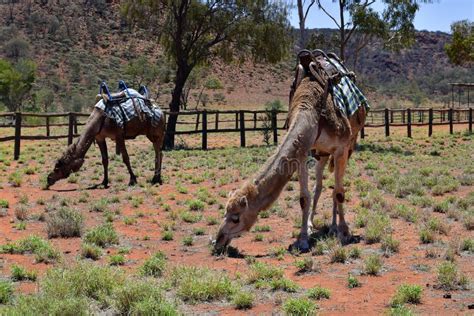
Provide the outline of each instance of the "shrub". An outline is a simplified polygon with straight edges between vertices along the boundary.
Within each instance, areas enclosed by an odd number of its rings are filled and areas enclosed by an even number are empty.
[[[187,236],[183,238],[182,242],[184,246],[189,246],[193,245],[193,237],[191,236]]]
[[[308,290],[307,295],[309,298],[318,300],[325,299],[329,299],[331,295],[331,294],[330,290],[322,287],[317,286]]]
[[[248,275],[247,282],[250,283],[255,283],[259,281],[270,281],[274,279],[278,279],[283,278],[283,270],[277,267],[272,266],[261,262],[254,262],[250,267],[250,271]]]
[[[117,254],[115,255],[110,256],[109,260],[109,264],[113,266],[124,265],[126,260],[123,254]]]
[[[200,201],[202,200],[195,199],[197,200],[191,200],[187,202],[187,203],[189,210],[194,211],[203,211],[205,206],[204,202]]]
[[[9,243],[1,246],[0,249],[0,253],[20,254],[29,253],[34,253],[36,262],[40,262],[49,263],[57,261],[60,257],[60,253],[55,249],[52,246],[49,242],[39,237],[35,236],[30,236],[23,239],[13,243]]]
[[[11,283],[7,281],[3,280],[0,280],[0,304],[5,304],[9,302],[12,297],[13,293],[13,289]]]
[[[80,237],[82,234],[84,223],[84,219],[81,213],[71,209],[63,207],[57,211],[47,216],[46,223],[46,227],[49,238],[62,237]]]
[[[438,266],[437,273],[437,278],[439,286],[444,289],[449,290],[454,290],[460,287],[465,287],[469,281],[466,277],[458,272],[458,269],[455,263],[449,261],[445,261]]]
[[[390,235],[390,236],[385,237],[382,241],[381,249],[387,254],[397,253],[399,251],[400,241],[396,240]]]
[[[223,86],[221,82],[218,78],[214,77],[209,77],[206,82],[205,85],[206,88],[209,89],[214,90],[219,89],[223,89]]]
[[[98,260],[102,255],[102,251],[101,247],[97,246],[93,244],[85,243],[83,243],[81,247],[81,256],[84,258],[88,258],[94,260]]]
[[[422,228],[419,233],[420,241],[424,244],[426,244],[434,242],[434,235],[432,231],[426,228]]]
[[[290,298],[285,301],[283,305],[283,309],[286,315],[299,316],[305,316],[316,315],[317,305],[311,301],[305,298]]]
[[[100,198],[100,199],[94,202],[91,206],[89,210],[92,212],[103,212],[107,211],[108,207],[108,200],[105,198]]]
[[[382,260],[379,255],[375,254],[370,254],[364,261],[364,273],[366,274],[373,275],[377,275],[382,267]]]
[[[268,282],[269,287],[274,291],[279,290],[283,290],[283,291],[292,293],[296,292],[299,288],[299,286],[293,281],[289,279],[285,278],[275,278]],[[266,282],[261,282],[256,286],[259,287],[263,287],[267,285]]]
[[[340,246],[335,246],[337,247],[332,248],[331,253],[331,263],[339,262],[340,263],[344,263],[347,259],[347,254],[346,249]]]
[[[361,285],[359,281],[354,275],[350,274],[349,273],[347,280],[349,289],[350,288],[360,287]]]
[[[8,200],[2,199],[0,199],[0,208],[9,208],[9,204]]]
[[[93,244],[98,246],[104,248],[110,245],[117,244],[119,243],[119,239],[117,234],[112,224],[111,223],[107,223],[98,226],[87,232],[85,236],[85,242]]]
[[[310,257],[305,257],[301,260],[297,260],[295,263],[296,268],[297,267],[299,272],[309,272],[312,270],[313,264],[313,259]]]
[[[466,238],[468,239],[464,239],[461,246],[461,250],[463,251],[467,251],[471,253],[474,253],[474,239],[470,238]]]
[[[418,215],[415,207],[409,207],[403,204],[396,204],[394,210],[394,214],[396,217],[400,217],[404,219],[409,222],[416,223],[418,218]]]
[[[8,179],[10,184],[12,184],[13,187],[20,187],[23,181],[22,178],[22,174],[20,171],[16,171],[10,174]]]
[[[230,299],[235,292],[235,286],[227,276],[216,271],[205,268],[178,266],[172,270],[170,278],[171,285],[176,288],[177,294],[182,300],[192,302],[190,303],[210,301],[221,299]]]
[[[27,220],[29,215],[29,210],[27,206],[28,205],[17,205],[19,206],[15,207],[14,214],[17,219],[21,221]]]
[[[166,265],[166,258],[165,254],[161,252],[157,252],[143,263],[139,270],[140,274],[144,276],[159,277],[161,277],[165,269]]]
[[[162,240],[167,241],[169,241],[173,240],[173,232],[169,230],[166,230],[162,232]]]
[[[13,281],[21,281],[25,280],[34,281],[37,279],[37,275],[36,271],[27,271],[25,268],[15,264],[11,266],[11,277]]]
[[[383,235],[387,234],[390,230],[390,220],[387,215],[375,213],[369,217],[365,230],[365,238],[366,242],[370,244],[378,242],[381,240]]]
[[[396,293],[391,301],[391,306],[394,307],[406,304],[407,303],[413,304],[417,304],[421,302],[421,297],[423,290],[421,286],[415,285],[404,284],[399,286]]]
[[[414,315],[412,311],[407,307],[402,305],[398,305],[398,306],[390,308],[389,313],[390,316],[412,316]]]
[[[360,258],[361,254],[361,249],[358,247],[352,247],[349,252],[349,257],[353,259],[357,259]]]
[[[237,309],[249,309],[253,306],[254,298],[255,300],[254,295],[250,292],[239,291],[234,295],[232,299],[232,303],[234,304]]]
[[[187,223],[196,223],[200,221],[202,219],[202,215],[199,213],[195,213],[187,211],[183,211],[180,215],[182,220]]]

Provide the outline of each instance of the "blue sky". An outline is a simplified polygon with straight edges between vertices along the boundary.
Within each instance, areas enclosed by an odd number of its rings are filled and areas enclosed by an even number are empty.
[[[421,30],[437,31],[450,32],[450,26],[452,22],[465,19],[474,20],[474,0],[435,0],[430,4],[422,4],[415,18],[415,25],[416,29]],[[311,10],[306,23],[308,28],[335,28],[335,23],[314,5]],[[338,5],[331,0],[321,0],[321,3],[326,5],[327,10],[332,14],[337,14],[338,10]],[[298,27],[298,16],[296,8],[291,11],[290,22],[294,27]],[[377,10],[382,11],[384,7],[383,1],[378,0],[374,5]]]

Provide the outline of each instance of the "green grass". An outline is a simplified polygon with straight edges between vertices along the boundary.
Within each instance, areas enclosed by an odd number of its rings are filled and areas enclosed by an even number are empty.
[[[360,281],[353,275],[351,274],[349,274],[347,279],[347,283],[349,288],[353,288],[360,287],[361,285]]]
[[[334,247],[330,250],[330,262],[333,263],[337,263],[335,262],[341,263],[345,263],[347,259],[347,252],[345,248],[341,246],[337,245],[338,246]]]
[[[459,273],[457,265],[453,262],[445,261],[438,266],[437,271],[437,280],[439,287],[440,287],[446,290],[455,290],[459,288],[467,288],[469,281],[463,274]]]
[[[62,237],[62,238],[75,237],[80,237],[82,234],[84,223],[84,218],[81,213],[72,209],[65,207],[61,207],[59,210],[54,212],[46,217],[46,227],[47,233],[49,238]]]
[[[390,220],[388,216],[384,214],[379,213],[375,213],[370,215],[368,219],[367,223],[365,227],[365,241],[369,244],[380,242],[384,235],[390,232]]]
[[[164,230],[162,233],[162,240],[166,241],[170,241],[173,240],[173,235],[174,235],[172,231],[168,230]]]
[[[109,264],[112,266],[120,266],[125,264],[126,260],[124,256],[125,255],[119,254],[115,254],[117,255],[111,255],[109,258]]]
[[[421,297],[423,292],[423,288],[421,286],[417,285],[403,284],[397,288],[396,292],[390,303],[392,307],[396,307],[408,303],[413,304],[417,304],[421,303]]]
[[[329,289],[317,286],[308,290],[307,293],[308,298],[318,300],[325,299],[329,299],[331,296],[331,292]]]
[[[288,298],[283,304],[283,310],[286,315],[293,316],[305,316],[316,315],[316,310],[317,312],[318,307],[315,303],[305,298]]]
[[[186,302],[192,303],[207,302],[224,299],[231,300],[233,295],[236,291],[236,285],[224,274],[217,271],[204,268],[179,266],[174,268],[171,272],[170,278],[171,286],[175,288],[177,296]]]
[[[13,288],[11,282],[3,280],[0,280],[0,304],[4,304],[8,303],[11,299],[13,295]]]
[[[9,208],[9,204],[8,200],[2,199],[0,199],[0,208]]]
[[[308,256],[309,257],[304,257],[303,259],[295,261],[295,265],[300,273],[308,272],[312,271],[313,265],[313,260],[312,258]]]
[[[35,255],[36,262],[52,263],[56,262],[60,259],[60,255],[59,251],[54,248],[49,242],[37,236],[30,236],[16,242],[10,243],[0,246],[0,253],[21,254],[27,253],[31,253]]]
[[[468,251],[470,253],[474,253],[474,239],[472,238],[467,238],[462,241],[461,248],[462,251]]]
[[[185,236],[182,241],[182,244],[185,246],[192,246],[194,241],[192,236]]]
[[[383,265],[382,260],[380,256],[376,254],[371,254],[364,260],[364,264],[363,269],[364,273],[370,275],[378,275]]]
[[[118,244],[119,240],[118,236],[112,224],[111,223],[107,223],[95,227],[87,232],[85,236],[84,241],[87,243],[93,244],[100,247],[105,248],[111,245]]]
[[[243,310],[252,308],[255,298],[255,297],[251,292],[241,291],[237,291],[232,298],[232,303],[235,307],[235,308]]]
[[[11,268],[11,279],[14,281],[36,281],[37,277],[37,272],[35,271],[27,271],[24,267],[14,264]]]
[[[381,248],[384,252],[387,256],[388,255],[399,252],[400,242],[401,241],[396,240],[390,235],[383,238],[381,246]]]
[[[166,266],[166,255],[162,252],[157,252],[149,258],[145,260],[143,264],[139,269],[139,271],[140,275],[144,276],[157,277],[161,277],[163,274],[165,270]]]
[[[102,248],[94,244],[84,243],[81,246],[81,256],[82,258],[86,258],[94,260],[98,260],[102,255]]]

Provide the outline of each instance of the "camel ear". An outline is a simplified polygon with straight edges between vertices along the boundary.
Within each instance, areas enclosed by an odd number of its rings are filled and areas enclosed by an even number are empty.
[[[242,196],[239,200],[239,204],[243,207],[247,207],[248,205],[248,201],[246,197],[247,196]]]

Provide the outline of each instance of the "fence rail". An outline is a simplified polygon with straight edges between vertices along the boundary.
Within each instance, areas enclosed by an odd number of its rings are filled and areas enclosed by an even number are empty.
[[[239,133],[241,146],[246,147],[246,132],[267,131],[267,136],[273,139],[274,144],[278,143],[278,130],[285,130],[287,111],[274,111],[228,110],[226,111],[208,111],[164,112],[165,117],[172,115],[178,115],[177,129],[173,134],[178,135],[186,135],[201,134],[203,149],[207,149],[207,137],[209,133]],[[73,112],[63,113],[33,113],[9,112],[0,114],[0,128],[14,128],[14,136],[0,137],[0,142],[14,140],[14,160],[19,159],[21,140],[40,140],[68,138],[68,144],[72,144],[73,138],[78,136],[78,126],[86,125],[78,119],[90,116],[89,114]],[[365,128],[385,127],[385,136],[390,136],[390,127],[406,126],[408,138],[412,136],[412,126],[428,126],[428,136],[432,135],[434,125],[449,125],[451,135],[455,124],[468,124],[469,133],[472,133],[473,117],[473,108],[421,108],[409,109],[377,109],[369,111],[365,126],[361,132],[361,138],[365,138]],[[45,127],[45,135],[22,135],[22,128],[37,128]],[[51,135],[51,127],[67,127],[67,134]],[[44,120],[44,124],[22,123],[29,118]]]

